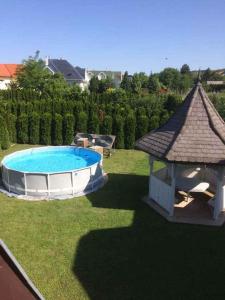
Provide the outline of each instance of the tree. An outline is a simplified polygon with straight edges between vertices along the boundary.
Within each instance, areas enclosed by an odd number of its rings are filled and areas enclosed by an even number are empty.
[[[21,88],[26,89],[30,89],[35,91],[42,92],[45,84],[46,84],[46,80],[48,80],[51,76],[50,72],[46,69],[45,68],[45,64],[43,60],[31,57],[29,59],[24,61],[23,66],[18,72],[16,81],[20,89]]]
[[[61,115],[57,113],[54,116],[53,120],[52,133],[52,141],[53,145],[62,145],[63,143],[62,131],[63,129],[63,119]]]
[[[95,76],[93,76],[90,81],[89,84],[89,91],[92,93],[97,94],[99,90],[99,79]]]
[[[190,74],[189,74],[185,73],[187,74],[182,74],[180,77],[178,87],[179,92],[183,93],[187,92],[188,89],[192,86],[193,82],[192,78],[191,78]]]
[[[144,88],[148,88],[148,81],[149,79],[148,74],[147,76],[145,72],[140,72],[138,73],[137,74],[141,83],[141,87]]]
[[[149,93],[157,93],[159,91],[160,87],[160,85],[158,77],[154,75],[150,75],[148,81],[148,85]]]
[[[130,80],[127,70],[124,74],[123,78],[120,85],[121,88],[128,92],[131,92],[132,91],[131,82],[131,78]]]
[[[166,100],[164,104],[164,109],[171,113],[171,112],[175,112],[175,111],[178,107],[181,104],[182,100],[181,96],[173,94],[169,94],[171,95],[168,95]]]
[[[40,140],[41,144],[46,145],[50,145],[51,143],[51,131],[52,117],[50,113],[47,112],[43,114],[41,118],[40,135]]]
[[[131,86],[132,88],[133,93],[140,95],[142,87],[142,83],[140,79],[138,74],[136,73],[135,73],[132,78]]]
[[[108,78],[99,80],[99,84],[98,91],[100,93],[106,92],[108,89],[112,89],[115,88],[115,85],[111,77],[107,76],[107,77]]]
[[[42,91],[44,96],[49,97],[52,99],[57,99],[57,100],[65,98],[64,96],[65,96],[70,93],[70,88],[66,81],[65,80],[62,74],[58,73],[55,73],[57,74],[50,75],[46,78],[44,83],[43,84],[43,89]]]
[[[30,115],[29,120],[29,142],[32,144],[39,144],[40,138],[40,117],[38,113],[36,112],[34,112]]]
[[[190,68],[188,64],[183,64],[180,70],[180,73],[183,74],[190,74]]]
[[[29,139],[28,132],[28,118],[27,114],[23,113],[17,118],[17,139],[18,143],[20,143],[24,144],[28,143]]]
[[[133,149],[135,141],[135,134],[136,122],[135,117],[133,113],[134,112],[130,112],[127,116],[125,120],[125,148],[128,149]]]
[[[66,145],[70,145],[72,142],[74,138],[74,116],[71,114],[67,113],[64,117],[63,122],[63,143]]]
[[[159,74],[159,78],[162,83],[168,88],[172,90],[178,90],[179,88],[179,83],[180,77],[181,75],[179,71],[173,68],[166,68]]]
[[[68,95],[69,99],[78,101],[79,100],[80,100],[82,95],[82,91],[80,87],[78,86],[80,85],[74,84],[72,86],[71,84],[69,91],[68,90]]]
[[[224,79],[222,75],[217,73],[214,71],[213,71],[209,68],[207,68],[203,73],[201,80],[206,82],[207,81],[213,81],[222,80]]]

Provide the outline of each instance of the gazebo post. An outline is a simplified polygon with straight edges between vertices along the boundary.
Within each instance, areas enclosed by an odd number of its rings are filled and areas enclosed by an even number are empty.
[[[172,164],[171,177],[171,190],[170,201],[170,205],[169,216],[173,216],[174,212],[174,205],[175,195],[176,179],[176,166],[173,162]]]
[[[148,198],[151,199],[151,176],[153,171],[154,163],[154,159],[150,154],[149,159],[150,172],[149,175],[149,191]]]
[[[223,210],[224,200],[224,194],[223,183],[224,173],[224,169],[225,168],[222,167],[218,168],[217,177],[217,185],[215,199],[214,207],[213,218],[216,219],[218,219],[217,218],[222,210]]]

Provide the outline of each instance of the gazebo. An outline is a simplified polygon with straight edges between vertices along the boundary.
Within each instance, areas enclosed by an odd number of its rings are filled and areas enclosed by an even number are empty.
[[[220,225],[224,223],[225,219],[225,171],[225,124],[213,105],[209,99],[199,80],[188,94],[179,108],[164,125],[148,133],[136,141],[136,148],[149,154],[150,169],[149,184],[149,193],[146,199],[147,203],[170,221],[212,225]],[[154,161],[159,160],[164,162],[164,167],[158,171],[154,171]]]

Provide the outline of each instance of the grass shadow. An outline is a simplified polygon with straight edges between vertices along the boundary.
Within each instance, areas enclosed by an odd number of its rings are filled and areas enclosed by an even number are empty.
[[[87,195],[87,196],[93,207],[103,208],[116,209],[135,210],[138,203],[142,195],[146,194],[147,190],[146,189],[148,181],[148,176],[138,176],[134,174],[120,174],[108,173],[108,181],[105,186],[96,193],[92,193]]]
[[[225,273],[225,259],[223,247],[225,246],[225,236],[224,227],[217,228],[169,223],[139,200],[146,191],[147,181],[146,176],[142,176],[122,174],[110,174],[107,187],[98,192],[88,195],[93,206],[114,209],[125,209],[134,210],[134,216],[132,225],[127,227],[92,230],[80,239],[75,255],[73,272],[82,284],[90,299],[94,300],[109,299],[117,300],[136,299],[223,299],[225,292],[223,281]]]

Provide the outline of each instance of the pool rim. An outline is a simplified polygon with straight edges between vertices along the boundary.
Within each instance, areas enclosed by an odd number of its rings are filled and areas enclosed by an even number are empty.
[[[66,146],[67,145],[63,145],[61,146],[54,146],[32,147],[27,149],[19,150],[7,155],[1,160],[0,167],[1,168],[3,167],[8,170],[21,173],[30,174],[55,174],[69,173],[78,171],[88,169],[93,166],[99,164],[99,163],[102,164],[103,156],[99,153],[92,149],[88,148],[79,147],[70,145]],[[63,149],[61,148],[80,149],[85,149],[89,151],[94,153],[95,155],[99,156],[99,160],[96,162],[85,167],[74,169],[69,170],[65,171],[61,171],[41,172],[31,171],[15,170],[17,169],[7,167],[4,163],[4,160],[11,157],[16,156],[16,154],[26,152],[33,149],[37,150],[42,149],[47,149],[45,148],[49,148],[53,149],[58,148]]]

